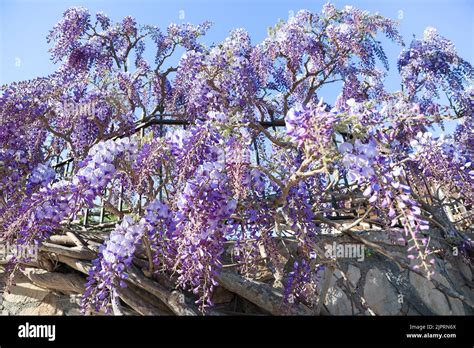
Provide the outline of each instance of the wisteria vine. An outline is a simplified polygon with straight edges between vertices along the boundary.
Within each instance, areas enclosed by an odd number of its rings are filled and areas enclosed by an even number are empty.
[[[254,277],[262,264],[272,271],[274,288],[283,288],[284,297],[312,306],[325,258],[320,252],[322,232],[332,228],[340,231],[346,228],[330,217],[356,197],[370,207],[383,234],[398,230],[399,242],[407,248],[407,265],[429,277],[434,273],[434,252],[430,246],[431,231],[441,228],[450,243],[460,243],[472,249],[472,242],[463,234],[473,221],[474,194],[473,145],[474,116],[472,83],[474,68],[457,54],[453,43],[428,27],[422,37],[405,46],[394,21],[350,6],[338,9],[328,2],[319,13],[302,10],[271,28],[266,39],[254,45],[245,29],[233,30],[224,42],[207,46],[204,37],[211,24],[171,24],[164,30],[152,25],[139,26],[131,15],[115,23],[103,13],[92,14],[83,7],[69,8],[49,34],[52,59],[60,67],[53,75],[0,87],[0,238],[4,241],[41,244],[62,225],[88,221],[83,209],[102,208],[109,212],[116,224],[92,265],[83,302],[83,310],[109,308],[122,287],[127,286],[127,269],[144,248],[152,271],[167,275],[181,288],[191,293],[202,310],[212,306],[212,294],[224,264],[228,263],[244,276]],[[381,39],[403,46],[397,64],[402,83],[400,91],[386,91],[383,81],[390,62],[384,52]],[[456,201],[468,210],[461,224],[449,219],[446,207]],[[340,86],[340,93],[334,101],[323,100],[322,89],[329,84]],[[446,121],[459,123],[454,134],[438,134]],[[228,245],[233,247],[229,262]],[[286,243],[295,245],[292,253]],[[171,57],[178,58],[173,66]]]

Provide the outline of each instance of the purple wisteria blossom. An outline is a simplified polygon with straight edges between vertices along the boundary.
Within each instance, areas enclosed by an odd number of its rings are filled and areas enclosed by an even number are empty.
[[[131,265],[134,253],[137,245],[140,241],[146,230],[146,224],[142,221],[135,223],[132,218],[127,216],[111,233],[109,239],[100,247],[98,259],[94,260],[90,271],[82,305],[83,311],[86,311],[90,306],[97,310],[107,306],[115,295],[113,290],[119,287],[126,287],[127,274],[125,272],[126,268]],[[110,311],[110,307],[106,308]]]

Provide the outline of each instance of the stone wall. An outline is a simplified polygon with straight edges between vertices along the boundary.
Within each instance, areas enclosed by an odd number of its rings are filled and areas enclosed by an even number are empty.
[[[473,268],[467,259],[460,254],[455,256],[450,252],[445,251],[437,253],[435,259],[435,273],[431,281],[408,269],[400,268],[397,263],[380,254],[368,250],[363,261],[358,261],[354,258],[337,259],[338,268],[333,275],[325,304],[330,314],[336,315],[474,315],[474,297]],[[398,245],[385,234],[375,232],[371,235],[364,234],[365,238],[382,246],[393,255],[406,260],[406,247]],[[432,245],[435,250],[437,245]]]

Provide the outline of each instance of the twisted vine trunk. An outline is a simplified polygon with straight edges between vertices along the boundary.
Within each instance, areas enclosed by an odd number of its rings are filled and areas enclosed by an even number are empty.
[[[85,289],[86,278],[92,266],[91,261],[97,257],[97,252],[87,247],[87,241],[76,239],[65,233],[65,235],[52,235],[40,248],[39,258],[42,262],[29,263],[27,268],[22,271],[33,284],[54,291],[70,294],[82,294]],[[117,289],[112,306],[114,315],[123,315],[127,313],[125,306],[131,308],[137,315],[169,315],[196,316],[202,314],[194,303],[193,296],[176,289],[172,280],[164,275],[153,276],[149,274],[147,267],[147,261],[138,258],[127,270],[128,278],[126,287]],[[275,315],[318,315],[320,308],[312,309],[302,304],[286,304],[280,288],[276,288],[269,284],[246,278],[233,271],[224,270],[219,274],[218,281],[220,286],[233,296],[227,297],[243,303],[251,303],[262,314],[269,313]],[[217,315],[225,315],[229,313],[239,314],[222,308],[214,308],[207,311],[206,314]],[[223,303],[227,304],[224,298]]]

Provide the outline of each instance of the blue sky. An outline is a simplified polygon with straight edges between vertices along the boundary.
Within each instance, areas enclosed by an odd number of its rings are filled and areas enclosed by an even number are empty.
[[[244,27],[250,34],[255,45],[266,37],[267,28],[274,25],[280,19],[287,19],[291,12],[306,9],[319,12],[326,0],[187,0],[176,1],[166,0],[137,0],[133,1],[115,0],[0,0],[0,84],[47,75],[55,70],[55,66],[51,63],[46,38],[48,32],[68,7],[81,5],[87,7],[92,13],[103,11],[116,21],[120,20],[127,15],[133,15],[139,24],[152,24],[164,28],[170,23],[190,22],[196,24],[208,19],[214,23],[205,40],[209,44],[223,40],[232,28]],[[470,62],[474,62],[474,1],[466,0],[334,0],[337,7],[350,5],[386,16],[400,21],[400,30],[406,42],[410,41],[413,35],[421,37],[424,29],[428,26],[436,27],[440,33],[453,41],[461,55]],[[400,87],[396,68],[396,59],[401,47],[388,42],[385,47],[391,66],[387,84],[389,90],[396,90]],[[331,103],[336,94],[336,90],[329,90],[325,100]]]

